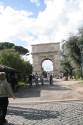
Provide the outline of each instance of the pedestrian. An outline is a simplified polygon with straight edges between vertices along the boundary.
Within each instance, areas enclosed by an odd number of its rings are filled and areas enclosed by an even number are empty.
[[[32,74],[30,74],[29,77],[29,85],[31,88],[32,84]]]
[[[54,84],[53,83],[53,75],[51,73],[50,78],[50,85]]]
[[[7,113],[8,102],[8,98],[11,97],[14,99],[15,99],[15,97],[12,89],[10,85],[7,81],[6,79],[6,75],[5,72],[0,72],[0,125],[4,125],[7,121],[5,118]]]
[[[37,87],[38,85],[38,74],[36,72],[35,77],[35,81]]]
[[[41,74],[40,78],[41,84],[42,85],[44,85],[43,75]]]
[[[17,79],[17,74],[13,71],[11,72],[10,73],[9,80],[8,81],[11,85],[12,88],[14,92],[16,91]]]

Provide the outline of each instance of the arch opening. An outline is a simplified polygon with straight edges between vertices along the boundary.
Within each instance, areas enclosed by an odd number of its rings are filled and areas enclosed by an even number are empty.
[[[42,70],[49,73],[52,72],[53,72],[53,62],[51,60],[47,59],[45,59],[44,61],[43,59],[42,66]]]

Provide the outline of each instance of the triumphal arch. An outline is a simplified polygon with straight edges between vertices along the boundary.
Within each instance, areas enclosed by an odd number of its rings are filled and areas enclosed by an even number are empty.
[[[44,60],[48,60],[47,59],[52,61],[53,65],[53,73],[57,76],[60,72],[60,43],[46,43],[44,44],[40,44],[32,45],[32,52],[33,66],[33,73],[37,73],[36,72],[39,74],[43,73],[42,72],[42,63]]]

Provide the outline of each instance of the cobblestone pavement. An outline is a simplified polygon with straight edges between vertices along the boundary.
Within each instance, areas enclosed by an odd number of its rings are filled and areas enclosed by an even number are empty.
[[[78,81],[55,81],[53,85],[54,86],[51,86],[48,84],[47,83],[42,86],[41,85],[37,87],[33,86],[32,88],[27,88],[27,87],[19,91],[18,91],[16,100],[9,99],[10,103],[10,104],[8,108],[8,113],[6,119],[11,123],[10,125],[48,125],[83,125],[83,84],[78,84]],[[79,101],[74,101],[76,100],[81,100]]]
[[[83,102],[81,101],[82,102],[76,101],[69,101],[65,102],[58,102],[42,103],[36,103],[38,104],[34,103],[30,104],[31,103],[15,104],[17,105],[13,104],[10,104],[8,109],[8,113],[6,119],[11,123],[17,125],[83,125]]]

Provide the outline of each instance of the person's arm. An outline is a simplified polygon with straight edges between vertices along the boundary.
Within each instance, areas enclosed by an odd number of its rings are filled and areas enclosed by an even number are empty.
[[[14,94],[11,86],[10,83],[9,84],[6,80],[5,83],[6,81],[5,85],[6,83],[6,88],[9,95],[11,97],[14,99],[16,98]]]

